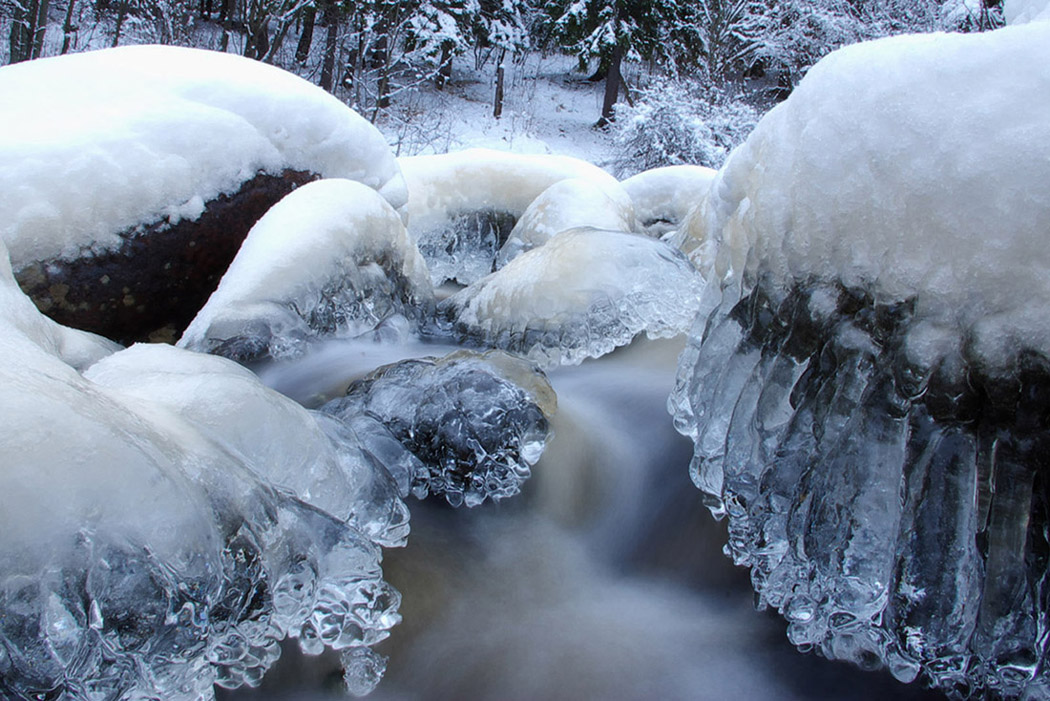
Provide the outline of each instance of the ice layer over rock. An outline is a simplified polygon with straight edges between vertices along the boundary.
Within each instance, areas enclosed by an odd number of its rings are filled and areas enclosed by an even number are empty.
[[[487,499],[497,500],[517,494],[549,438],[549,421],[556,410],[556,397],[543,373],[529,362],[498,351],[483,353],[458,351],[439,359],[427,358],[408,360],[380,368],[350,386],[345,397],[331,401],[320,410],[343,419],[360,436],[364,449],[389,468],[405,496],[411,493],[421,499],[431,494],[444,497],[452,506],[475,506]]]
[[[497,270],[521,253],[541,245],[560,232],[585,226],[594,228],[628,232],[635,231],[637,227],[633,209],[625,192],[618,184],[581,178],[569,178],[553,184],[532,201],[517,221],[497,255],[495,262]]]
[[[771,111],[719,172],[696,221],[696,259],[708,278],[701,313],[680,363],[678,382],[670,401],[677,427],[696,443],[691,473],[716,515],[729,517],[729,554],[750,570],[761,603],[782,611],[795,644],[866,666],[886,665],[902,680],[922,678],[957,695],[1050,697],[1046,626],[1050,597],[1050,472],[1048,468],[1050,379],[1050,256],[1044,240],[1050,228],[1050,69],[1050,24],[1035,23],[984,34],[897,37],[839,50],[816,65],[786,102]]]
[[[601,356],[644,332],[652,338],[673,336],[686,330],[697,312],[702,282],[685,256],[665,243],[641,235],[583,227],[558,234],[542,246],[522,254],[496,272],[439,303],[440,324],[462,341],[521,353],[544,366],[579,363],[586,358]]]
[[[212,686],[254,685],[279,654],[278,641],[287,636],[298,638],[304,649],[364,647],[382,639],[397,620],[398,594],[381,579],[378,546],[353,526],[270,485],[252,469],[270,444],[216,440],[206,411],[199,415],[180,400],[202,401],[191,389],[197,378],[184,376],[181,396],[169,382],[111,381],[110,372],[122,366],[148,368],[155,360],[150,349],[124,351],[105,357],[92,382],[55,354],[53,330],[15,286],[5,257],[0,276],[2,307],[0,342],[6,362],[0,370],[4,467],[0,474],[0,694],[5,698],[212,698]],[[254,397],[249,413],[271,424],[295,414],[280,396],[263,389]],[[78,358],[91,339],[75,332]],[[179,374],[180,350],[165,349]],[[234,375],[241,371],[228,361],[211,358]],[[110,349],[101,343],[91,355],[104,356]],[[237,418],[224,416],[217,422],[236,423]]]
[[[408,230],[427,262],[435,286],[451,279],[467,285],[490,273],[497,253],[518,219],[533,200],[554,183],[569,178],[584,178],[616,188],[616,179],[593,164],[568,156],[520,154],[477,148],[446,154],[408,157],[397,159],[408,187],[409,201],[407,208]],[[621,206],[630,207],[630,201],[625,195]]]
[[[703,166],[680,165],[652,169],[623,180],[621,184],[631,198],[639,223],[649,235],[660,236],[679,227],[686,219],[687,214],[702,200],[716,174],[715,170]]]
[[[307,184],[282,199],[252,229],[214,293],[184,333],[179,346],[243,360],[265,355],[276,357],[298,354],[309,339],[334,335],[353,336],[368,332],[397,314],[414,320],[433,309],[433,293],[427,268],[414,243],[409,238],[397,212],[375,191],[357,182],[343,179],[330,179]]]
[[[168,46],[130,46],[44,59],[4,67],[0,72],[0,185],[0,237],[6,242],[15,271],[31,262],[71,257],[117,248],[121,234],[137,226],[164,220],[196,219],[215,196],[233,192],[261,171],[277,176],[286,169],[355,180],[380,191],[395,208],[405,205],[407,194],[395,160],[379,131],[322,89],[273,66],[229,54]]]

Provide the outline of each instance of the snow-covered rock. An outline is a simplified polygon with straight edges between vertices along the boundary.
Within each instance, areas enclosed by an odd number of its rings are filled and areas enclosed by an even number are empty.
[[[216,282],[255,219],[293,187],[315,176],[351,178],[380,191],[395,208],[405,205],[407,193],[394,158],[379,131],[323,90],[289,73],[263,63],[223,53],[166,46],[131,46],[20,63],[0,68],[0,192],[0,237],[6,242],[18,280],[48,313],[68,324],[79,323],[114,336],[138,338],[166,323],[185,324]]]
[[[437,309],[454,334],[465,341],[521,353],[544,366],[579,363],[586,358],[602,356],[644,331],[652,338],[683,334],[696,314],[702,282],[685,256],[665,243],[636,234],[587,228],[581,228],[560,233],[542,246],[522,254],[496,272],[442,301]]]
[[[700,214],[707,239],[696,258],[711,279],[754,278],[759,272],[779,285],[806,279],[836,279],[846,286],[872,290],[884,301],[915,300],[918,316],[974,334],[973,346],[989,365],[1002,364],[1014,347],[1050,348],[1050,327],[1043,312],[1050,303],[1050,249],[1041,243],[1050,225],[1050,148],[1050,70],[1050,26],[1035,23],[984,34],[904,36],[848,47],[822,59],[787,102],[773,109],[720,171]]]
[[[523,252],[541,245],[559,233],[573,228],[588,227],[618,231],[631,232],[636,230],[635,214],[624,189],[611,183],[580,178],[571,178],[555,182],[532,201],[518,220],[496,257],[495,265],[498,269]]]
[[[372,330],[395,314],[415,318],[433,307],[433,293],[426,265],[407,233],[397,212],[375,191],[359,183],[342,179],[327,179],[305,185],[279,202],[253,227],[216,290],[180,339],[179,346],[245,360],[262,355],[281,356],[300,352],[306,340],[326,335],[358,335]]]
[[[0,428],[5,467],[0,472],[0,696],[21,699],[42,693],[83,697],[155,696],[182,700],[212,698],[214,684],[230,687],[256,683],[279,654],[278,641],[287,636],[299,638],[304,649],[363,647],[382,639],[397,620],[398,595],[381,578],[378,546],[357,529],[260,478],[273,434],[253,443],[250,436],[218,438],[221,428],[255,420],[272,429],[295,413],[290,402],[256,384],[249,401],[226,411],[201,385],[201,364],[216,365],[229,380],[244,372],[231,363],[171,349],[136,348],[106,356],[89,369],[100,383],[84,377],[65,361],[72,346],[79,363],[112,350],[77,332],[64,333],[38,314],[7,273],[0,275],[0,344],[0,408],[5,419]],[[152,382],[148,376],[118,382],[113,370],[154,367],[158,358],[176,362],[168,377],[182,382]]]
[[[1004,15],[1007,23],[1013,25],[1036,21],[1050,21],[1050,3],[1045,0],[1005,0],[1004,5]]]
[[[659,236],[678,228],[690,211],[698,205],[707,192],[716,174],[715,170],[701,166],[679,165],[648,170],[626,179],[621,183],[633,202],[635,213],[640,224],[649,235]]]
[[[1045,409],[1050,381],[1050,188],[1050,23],[1032,23],[982,34],[902,36],[844,48],[816,64],[786,102],[773,109],[720,171],[691,227],[698,244],[692,255],[709,281],[670,402],[677,428],[695,441],[691,474],[715,514],[729,517],[729,552],[738,564],[748,565],[760,603],[782,611],[792,643],[868,667],[884,664],[902,681],[918,677],[959,695],[1046,698],[1050,692],[1050,658],[1042,622],[1047,618],[1047,449],[1050,427]]]
[[[408,188],[409,198],[407,209],[409,233],[418,244],[428,264],[435,285],[451,279],[466,285],[490,273],[497,253],[517,220],[533,200],[555,182],[569,178],[580,178],[615,184],[615,179],[596,166],[581,160],[564,156],[522,154],[476,148],[447,154],[398,158]]]

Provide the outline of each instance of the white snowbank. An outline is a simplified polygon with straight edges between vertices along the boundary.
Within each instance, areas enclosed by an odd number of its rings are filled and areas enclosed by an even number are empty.
[[[1015,25],[1035,21],[1050,21],[1050,3],[1046,0],[1005,0],[1003,9],[1005,18],[1008,24]]]
[[[1006,348],[1050,349],[1050,248],[1046,244],[1050,211],[1050,24],[1035,23],[981,34],[904,36],[851,46],[830,55],[813,67],[788,100],[769,112],[743,146],[734,152],[714,181],[693,234],[708,239],[694,254],[709,277],[753,283],[758,270],[785,285],[810,278],[831,279],[873,291],[881,302],[917,298],[917,314],[952,328],[976,330],[977,351],[994,365],[1005,361]]]
[[[466,285],[489,273],[497,250],[503,243],[488,222],[480,222],[483,232],[472,231],[478,227],[477,215],[490,213],[516,220],[533,200],[554,183],[569,178],[580,178],[616,185],[615,179],[603,170],[585,161],[565,156],[524,154],[475,148],[447,154],[398,158],[408,189],[407,224],[410,235],[416,240],[430,268],[435,285],[452,278]],[[629,199],[625,195],[623,205],[630,206]]]
[[[261,170],[275,175],[288,168],[356,180],[379,190],[397,208],[408,198],[395,161],[380,132],[322,89],[273,66],[228,54],[166,46],[131,46],[27,62],[0,68],[0,212],[0,235],[7,243],[15,270],[31,261],[77,256],[85,249],[109,249],[119,244],[118,232],[164,219],[198,218],[206,201],[234,190]]]
[[[699,204],[709,189],[716,174],[715,170],[701,166],[680,165],[652,169],[628,178],[621,183],[633,202],[638,220],[648,233],[659,236],[678,227],[685,219],[688,213]]]
[[[420,308],[432,303],[432,290],[426,265],[408,236],[397,212],[377,192],[355,181],[331,179],[309,183],[286,196],[255,224],[217,288],[185,332],[178,345],[197,350],[212,350],[211,346],[234,335],[244,335],[253,324],[265,324],[277,343],[295,333],[307,335],[324,331],[310,326],[310,319],[324,313],[323,306],[338,298],[334,331],[355,334],[372,329],[389,313],[400,313],[399,301]]]
[[[629,204],[630,199],[620,184],[581,178],[571,178],[555,182],[532,201],[518,220],[497,256],[496,267],[500,268],[521,253],[541,245],[562,231],[585,226],[627,232],[635,231],[637,226],[634,210]]]

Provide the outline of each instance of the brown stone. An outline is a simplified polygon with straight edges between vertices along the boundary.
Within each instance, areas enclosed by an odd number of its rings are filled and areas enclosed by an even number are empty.
[[[209,201],[202,215],[194,221],[183,220],[172,225],[166,219],[122,234],[123,244],[113,252],[66,261],[54,260],[31,264],[16,272],[18,282],[42,312],[64,325],[91,331],[126,344],[149,339],[157,331],[153,338],[177,338],[213,292],[252,226],[278,201],[299,186],[317,178],[309,172],[287,170],[277,176],[262,172],[243,184],[237,192]]]

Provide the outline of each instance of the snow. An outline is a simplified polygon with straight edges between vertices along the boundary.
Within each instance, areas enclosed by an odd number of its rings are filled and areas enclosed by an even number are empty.
[[[1005,362],[1004,348],[1050,348],[1050,325],[1044,319],[1050,299],[1050,250],[1043,243],[1050,224],[1050,129],[1046,120],[1050,107],[1050,24],[1035,23],[982,34],[902,36],[848,47],[830,55],[812,69],[788,101],[773,109],[719,172],[691,232],[702,244],[693,255],[709,279],[751,284],[759,273],[786,286],[791,280],[836,279],[846,286],[871,290],[881,300],[917,300],[917,314],[952,328],[975,330],[978,351],[992,366]]]
[[[708,191],[717,171],[702,166],[680,165],[651,169],[623,180],[621,184],[632,200],[638,220],[648,233],[658,236],[675,229],[684,222],[688,213],[699,204]]]
[[[406,194],[395,161],[379,131],[318,87],[272,66],[227,54],[166,46],[133,46],[31,61],[0,69],[0,161],[6,165],[0,172],[0,238],[6,241],[15,270],[30,262],[111,249],[120,244],[118,234],[141,224],[200,216],[204,203],[223,193],[231,193],[261,170],[278,176],[285,169],[307,170],[323,176],[352,178],[380,191],[395,208],[404,205]]]
[[[1050,374],[1050,255],[1045,244],[1050,225],[1050,24],[1037,22],[982,34],[905,36],[842,48],[816,64],[786,102],[773,109],[718,173],[700,209],[689,216],[690,249],[708,282],[669,403],[677,429],[695,442],[690,474],[715,516],[729,516],[727,553],[750,570],[759,605],[778,608],[788,623],[788,640],[800,647],[865,666],[885,665],[902,682],[918,679],[951,692],[1027,699],[1047,696],[1046,647],[1035,622],[1046,617],[1046,601],[1034,596],[1047,572],[1036,554],[1045,548],[1046,516],[1036,495],[1049,433],[1041,390]]]
[[[548,240],[563,231],[584,226],[628,232],[637,231],[636,219],[629,195],[617,183],[580,178],[570,178],[554,183],[532,201],[518,220],[496,258],[496,269],[500,268],[519,254],[543,244]]]
[[[462,339],[519,352],[542,365],[575,364],[589,357],[598,357],[627,342],[644,330],[651,338],[673,336],[685,331],[696,315],[702,282],[684,256],[670,246],[641,235],[583,227],[558,234],[544,245],[520,255],[498,271],[441,302],[439,309]]]
[[[569,178],[583,178],[615,185],[615,178],[588,162],[565,156],[511,153],[479,148],[438,155],[406,157],[398,160],[408,187],[409,197],[407,209],[408,230],[428,262],[435,285],[451,278],[467,285],[490,272],[496,252],[503,242],[496,231],[500,225],[490,223],[489,217],[517,219],[534,199],[555,182]]]
[[[352,180],[328,179],[307,184],[285,197],[259,220],[248,235],[215,292],[188,327],[179,343],[183,347],[211,352],[230,342],[255,343],[272,355],[295,352],[306,338],[327,334],[356,335],[369,331],[394,314],[413,316],[432,305],[432,291],[426,264],[409,238],[398,214],[376,191]]]
[[[1050,3],[1045,0],[1005,0],[1004,5],[1004,15],[1008,24],[1014,25],[1037,21],[1050,21]]]

